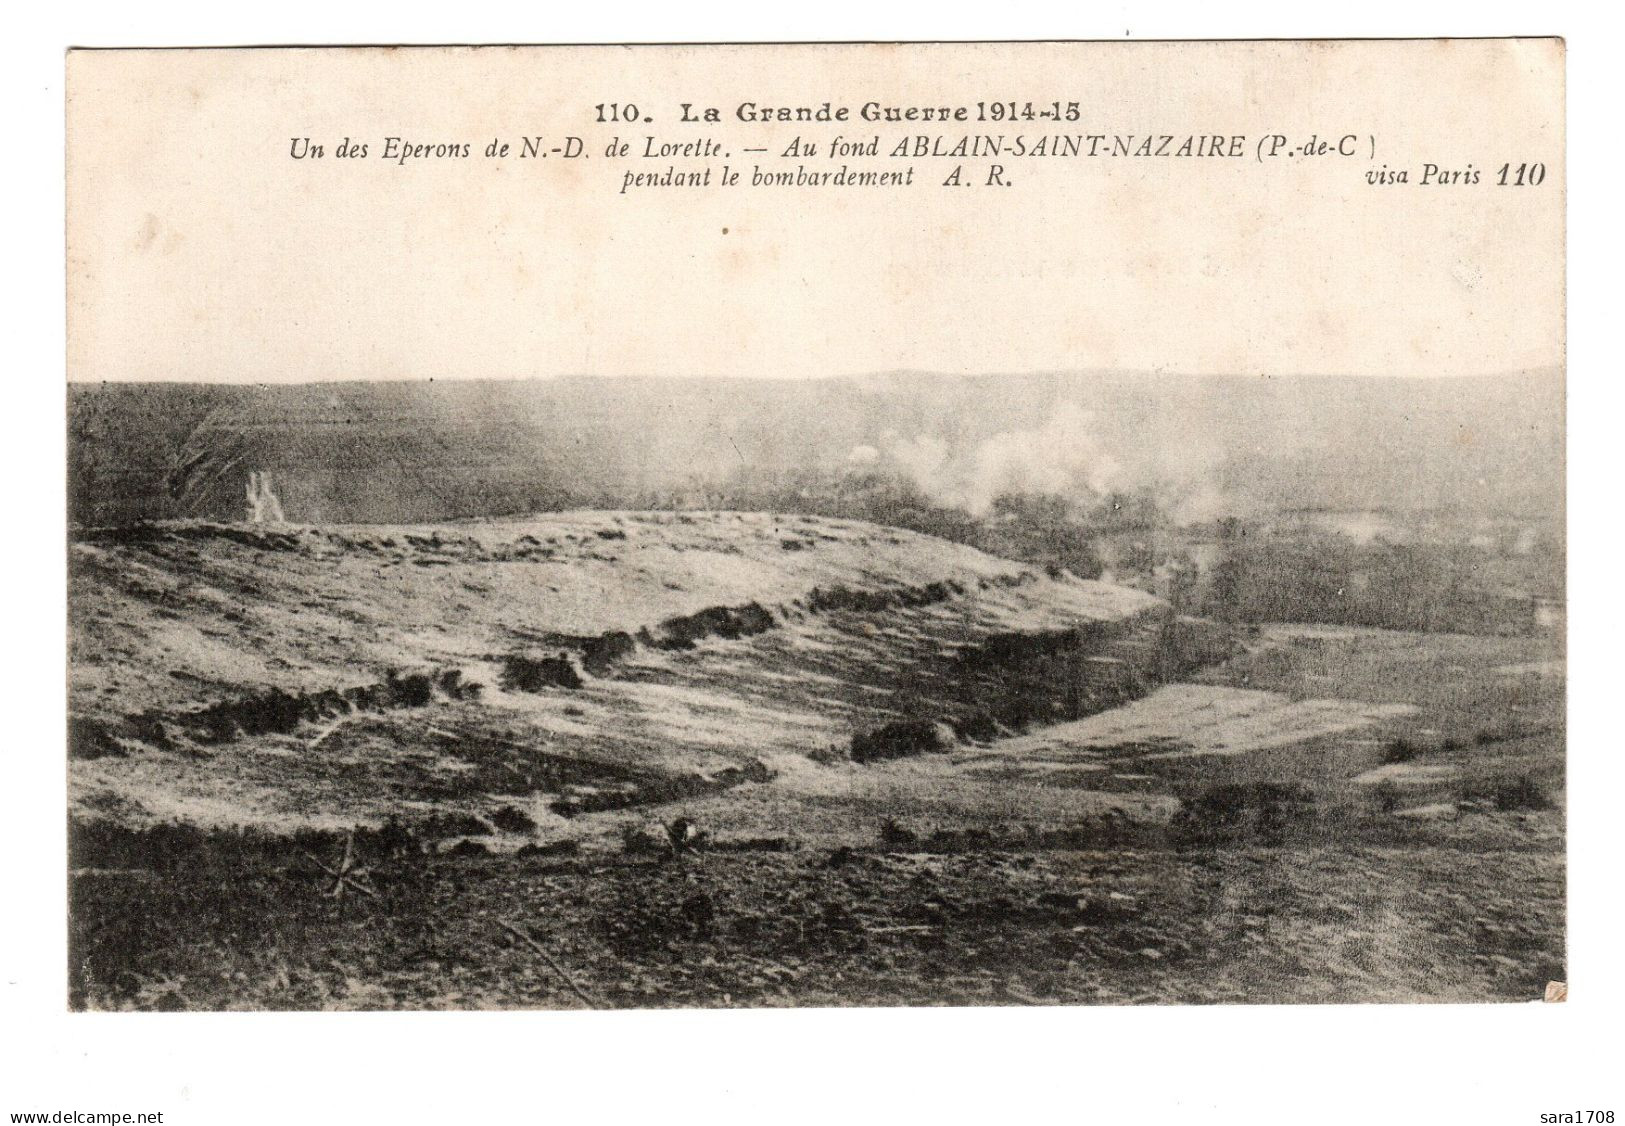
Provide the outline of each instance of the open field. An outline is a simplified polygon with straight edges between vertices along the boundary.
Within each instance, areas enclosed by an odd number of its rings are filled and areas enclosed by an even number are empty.
[[[1490,812],[1466,826],[1390,828],[1382,840],[1207,849],[1151,843],[1040,848],[1022,845],[893,850],[719,851],[678,863],[655,856],[413,858],[374,871],[379,897],[323,898],[320,871],[292,854],[277,860],[223,852],[179,855],[173,870],[88,872],[75,879],[74,1003],[99,1009],[420,1008],[584,1007],[565,979],[498,922],[518,925],[600,1006],[1465,1001],[1537,999],[1546,980],[1563,980],[1561,843],[1546,822]],[[1463,869],[1464,848],[1481,862]]]
[[[1226,626],[1180,617],[1148,594],[999,560],[964,546],[857,522],[749,513],[578,513],[516,521],[409,527],[249,527],[176,522],[81,534],[72,546],[72,1003],[85,1008],[447,1007],[1532,999],[1564,970],[1562,639],[1408,633],[1337,626]]]

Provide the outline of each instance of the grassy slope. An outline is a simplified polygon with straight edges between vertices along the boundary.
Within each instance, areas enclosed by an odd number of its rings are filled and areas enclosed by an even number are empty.
[[[392,669],[451,668],[484,688],[479,700],[437,699],[427,707],[360,715],[210,743],[181,739],[169,748],[123,737],[113,754],[75,760],[71,776],[77,805],[137,820],[174,817],[208,824],[343,825],[436,808],[479,813],[515,804],[550,832],[576,831],[547,810],[561,792],[696,777],[759,764],[818,789],[820,770],[805,755],[847,745],[853,733],[913,713],[937,718],[964,709],[968,677],[955,661],[959,650],[995,634],[1062,628],[1142,612],[1156,603],[1138,592],[1070,579],[1052,580],[963,546],[863,524],[752,514],[699,515],[583,513],[527,521],[416,528],[362,527],[267,531],[200,525],[159,526],[133,535],[87,536],[71,548],[72,714],[114,728],[143,711],[169,714],[271,688],[307,693],[379,682]],[[515,655],[547,657],[581,636],[653,628],[673,617],[754,602],[773,615],[774,628],[743,639],[702,639],[690,650],[644,644],[577,689],[504,690],[504,661]],[[809,608],[813,590],[885,595],[949,582],[948,596],[923,605],[851,610]]]
[[[857,767],[807,756],[897,715],[948,716],[996,686],[968,678],[951,653],[984,638],[1134,612],[1147,600],[1111,587],[1038,578],[1002,586],[1020,567],[928,539],[862,525],[727,514],[697,517],[579,514],[523,525],[325,529],[289,542],[188,525],[139,542],[83,541],[74,546],[74,715],[112,722],[136,707],[182,708],[265,684],[304,689],[376,681],[390,666],[453,665],[488,685],[486,695],[208,745],[144,746],[71,764],[75,807],[133,824],[177,815],[205,824],[344,828],[392,813],[531,811],[537,840],[579,842],[575,856],[441,855],[362,849],[379,897],[326,898],[305,847],[334,862],[337,840],[262,844],[215,834],[138,857],[122,846],[76,849],[70,962],[73,1004],[93,1008],[432,1007],[578,1006],[575,992],[496,921],[519,924],[602,1005],[1458,1000],[1529,1000],[1564,971],[1561,642],[1269,626],[1239,656],[1123,709],[945,753]],[[496,681],[503,654],[548,651],[548,634],[626,628],[755,598],[775,607],[776,629],[681,651],[644,647],[578,691],[504,692]],[[1256,819],[1215,838],[1170,824],[1176,795],[1257,779],[1301,782],[1321,798],[1314,817],[1260,833]],[[560,790],[701,775],[753,760],[770,764],[777,776],[648,808],[560,819],[545,804]],[[621,852],[617,829],[680,811],[698,819],[725,847],[684,862]],[[942,602],[872,612],[799,610],[812,586],[876,590],[952,578],[967,592]],[[1368,780],[1401,737],[1414,757],[1396,765],[1400,810],[1443,802],[1447,816],[1417,820],[1382,809]],[[1496,779],[1533,776],[1553,806],[1497,808]],[[496,560],[518,543],[529,558]]]

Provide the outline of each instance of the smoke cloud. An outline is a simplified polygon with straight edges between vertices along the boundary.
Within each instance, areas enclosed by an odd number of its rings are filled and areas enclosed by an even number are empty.
[[[937,503],[980,517],[986,515],[1001,496],[1054,495],[1082,504],[1099,502],[1113,494],[1150,495],[1169,516],[1182,522],[1209,519],[1227,512],[1231,507],[1219,486],[1222,453],[1189,431],[1174,442],[1148,432],[1149,425],[1123,420],[1112,423],[1071,401],[1060,401],[1039,426],[1004,431],[961,449],[933,433],[905,437],[889,431],[881,436],[883,453],[868,445],[855,447],[848,459],[851,465],[891,467]]]

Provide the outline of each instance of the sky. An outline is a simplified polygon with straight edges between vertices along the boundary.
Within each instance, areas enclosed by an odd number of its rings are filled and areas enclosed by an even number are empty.
[[[807,377],[901,370],[966,373],[1118,369],[1180,374],[1467,375],[1563,364],[1563,50],[1551,41],[879,47],[77,52],[69,57],[68,377],[72,380],[312,381],[641,375]],[[989,160],[962,161],[970,186],[941,184],[958,161],[828,156],[835,135],[891,148],[904,137],[1060,133],[1244,136],[1243,159],[1002,160],[1009,185],[984,186]],[[741,124],[736,105],[962,104],[1079,102],[1077,123]],[[829,170],[841,166],[915,171],[910,188],[749,187],[752,168]],[[741,169],[742,185],[621,189],[625,172]],[[487,143],[534,135],[554,146],[579,136],[585,159],[485,159]],[[1359,155],[1258,159],[1256,145],[1264,136],[1353,141]],[[388,137],[470,145],[469,159],[384,160]],[[641,158],[647,137],[679,143],[712,141],[725,157]],[[1500,164],[1542,164],[1544,182],[1524,189],[1493,184]],[[1425,164],[1479,172],[1478,184],[1420,185]],[[630,102],[650,121],[597,123],[595,106]],[[720,108],[720,125],[681,124],[680,103]],[[323,160],[290,157],[294,137],[325,145]],[[1407,185],[1369,184],[1381,169],[1408,171]],[[337,159],[343,139],[369,145],[367,158]],[[810,158],[779,155],[796,138],[820,147]],[[635,155],[618,161],[604,151],[618,137]]]

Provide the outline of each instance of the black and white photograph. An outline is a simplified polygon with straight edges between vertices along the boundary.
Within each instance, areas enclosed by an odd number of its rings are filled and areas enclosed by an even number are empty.
[[[518,1123],[1128,1123],[1609,1125],[1621,1111],[1609,1044],[1619,1008],[1618,421],[1613,30],[1575,5],[1156,6],[591,6],[113,5],[83,0],[6,46],[13,102],[6,458],[9,735],[0,788],[0,1120],[68,1126]]]
[[[1169,45],[920,46],[876,74],[869,48],[637,49],[618,78],[639,101],[587,103],[569,73],[598,71],[602,51],[248,52],[82,52],[70,57],[70,271],[68,429],[70,1007],[93,1011],[1091,1005],[1533,1001],[1565,991],[1564,371],[1561,360],[1561,45],[1534,42],[1184,45],[1205,64],[1154,102],[1102,113],[1076,74],[1168,56]],[[1468,112],[1442,83],[1426,105],[1342,107],[1339,131],[1300,130],[1274,85],[1309,67],[1336,88],[1411,56],[1460,73],[1516,60],[1536,76],[1506,93],[1495,135],[1436,152],[1425,130]],[[445,107],[434,84],[472,72],[498,84],[517,59],[552,76],[527,110],[559,131],[510,130],[514,107]],[[1027,98],[989,103],[938,70],[1005,72],[1019,58]],[[1282,184],[1321,195],[1294,220],[1247,215]],[[1188,125],[1234,82],[1251,88],[1222,134]],[[788,98],[814,74],[838,97]],[[910,207],[927,228],[879,230]],[[1521,159],[1496,164],[1514,128]]]

